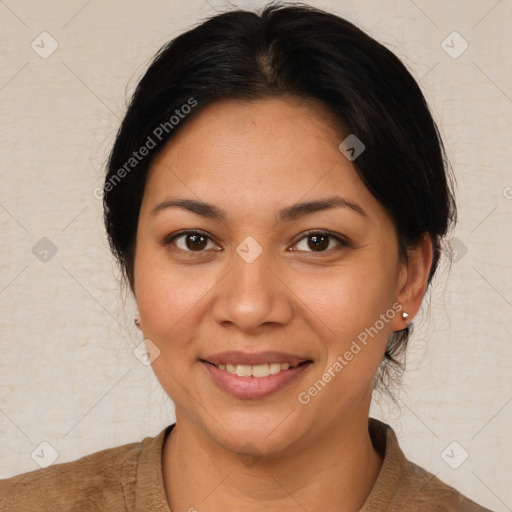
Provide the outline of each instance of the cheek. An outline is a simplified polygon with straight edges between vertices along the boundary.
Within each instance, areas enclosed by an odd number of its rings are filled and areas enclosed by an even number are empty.
[[[219,278],[205,267],[199,271],[196,265],[188,266],[184,265],[180,266],[170,264],[164,250],[147,247],[142,241],[137,250],[137,256],[135,264],[135,284],[136,298],[145,337],[154,341],[163,353],[172,350],[177,350],[192,337],[198,325],[198,317],[204,315],[209,293],[214,287]]]
[[[315,279],[315,285],[307,287],[304,291],[304,302],[313,307],[318,315],[334,333],[339,334],[344,339],[355,336],[363,329],[372,325],[392,306],[394,294],[394,282],[392,278],[393,271],[381,268],[376,264],[370,272],[367,265],[361,268],[351,267],[341,268],[320,279]]]
[[[376,260],[373,266],[364,265],[359,268],[355,266],[339,269],[335,276],[323,281],[323,293],[319,293],[320,288],[311,288],[306,302],[312,306],[317,314],[329,328],[329,333],[324,339],[324,345],[327,355],[327,369],[337,362],[343,366],[343,377],[337,381],[353,381],[359,380],[364,384],[370,382],[383,357],[391,330],[391,321],[398,313],[393,307],[394,302],[395,274],[392,268],[386,268]],[[338,364],[337,369],[342,370]]]
[[[137,303],[145,339],[151,340],[161,350],[158,356],[152,363],[152,369],[162,387],[175,403],[183,409],[187,409],[188,393],[183,393],[183,384],[187,382],[189,388],[193,387],[190,377],[199,357],[199,348],[197,342],[200,318],[208,313],[205,308],[208,291],[216,282],[210,283],[206,274],[199,279],[190,277],[190,271],[174,268],[167,268],[154,258],[149,258],[145,261],[141,258],[136,279]],[[196,390],[192,392],[195,396],[200,391]]]

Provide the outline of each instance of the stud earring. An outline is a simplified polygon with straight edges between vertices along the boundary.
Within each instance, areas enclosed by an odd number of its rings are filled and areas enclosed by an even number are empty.
[[[138,312],[137,311],[134,317],[134,323],[136,327],[140,329],[141,322],[140,321],[140,317]]]
[[[404,312],[402,314],[402,318],[403,318],[407,326],[411,323],[410,316],[408,313]]]

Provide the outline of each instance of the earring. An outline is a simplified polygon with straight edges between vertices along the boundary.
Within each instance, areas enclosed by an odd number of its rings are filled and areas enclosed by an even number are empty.
[[[140,321],[140,317],[138,312],[137,311],[134,317],[134,323],[136,327],[140,329],[140,325],[141,325]]]
[[[404,312],[402,314],[402,318],[403,318],[407,326],[411,323],[410,316],[408,313]]]

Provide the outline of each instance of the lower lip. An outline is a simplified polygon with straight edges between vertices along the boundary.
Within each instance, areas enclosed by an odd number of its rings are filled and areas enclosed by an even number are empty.
[[[208,371],[213,380],[217,386],[234,397],[242,399],[258,399],[266,397],[278,391],[298,378],[302,373],[306,369],[313,363],[310,362],[304,363],[292,368],[264,377],[242,377],[217,368],[215,365],[201,361]]]

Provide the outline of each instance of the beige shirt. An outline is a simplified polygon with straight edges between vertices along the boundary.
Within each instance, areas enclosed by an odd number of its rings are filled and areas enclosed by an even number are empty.
[[[170,512],[165,492],[162,473],[162,449],[167,436],[175,424],[166,427],[157,437],[147,437],[142,441],[100,451],[71,462],[58,464],[0,481],[0,512],[6,512],[116,512],[121,511],[154,512]],[[400,448],[395,434],[389,426],[375,419],[370,419],[370,433],[374,446],[383,458],[383,463],[375,484],[360,512],[492,512],[465,497],[430,473],[407,460]]]

